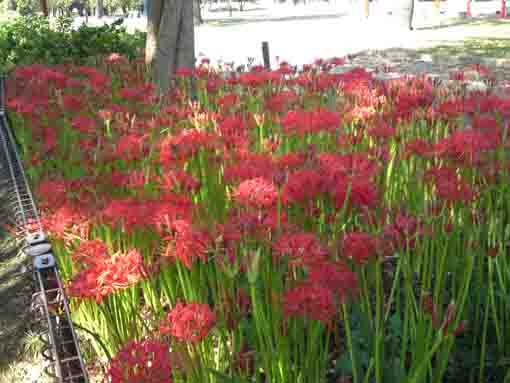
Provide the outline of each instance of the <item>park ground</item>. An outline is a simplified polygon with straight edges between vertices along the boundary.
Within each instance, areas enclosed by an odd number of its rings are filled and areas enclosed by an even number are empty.
[[[510,19],[501,19],[496,13],[500,8],[500,1],[474,2],[472,8],[473,18],[462,18],[463,5],[459,6],[459,1],[451,0],[438,11],[432,2],[416,2],[413,25],[415,29],[410,31],[398,21],[398,15],[388,15],[392,8],[390,0],[379,0],[371,3],[371,17],[367,20],[361,17],[361,10],[347,1],[332,0],[328,3],[317,2],[296,6],[289,4],[275,6],[273,0],[261,0],[253,4],[249,4],[242,13],[235,9],[231,15],[228,9],[203,7],[205,23],[196,28],[196,51],[198,59],[206,57],[215,62],[245,64],[249,61],[261,62],[261,42],[268,41],[273,65],[282,60],[298,65],[309,63],[318,58],[339,57],[364,52],[387,51],[391,54],[380,63],[401,65],[407,62],[418,62],[418,68],[432,69],[427,62],[436,65],[436,61],[447,66],[458,58],[474,61],[480,60],[486,62],[497,59],[498,67],[504,66],[505,59],[510,57]],[[145,30],[146,18],[133,16],[124,19],[128,30]],[[112,21],[116,18],[88,18],[87,23],[94,25]],[[374,56],[361,61],[365,66],[380,64]],[[415,73],[415,68],[408,65],[402,68]],[[76,24],[86,22],[84,18],[76,20]],[[420,61],[425,61],[425,65],[420,66]],[[390,55],[397,50],[397,55]]]

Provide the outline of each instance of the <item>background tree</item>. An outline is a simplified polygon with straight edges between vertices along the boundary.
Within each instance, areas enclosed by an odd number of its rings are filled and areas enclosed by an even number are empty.
[[[96,5],[96,15],[99,19],[100,18],[104,16],[104,4],[103,0],[97,0]]]
[[[193,68],[195,64],[194,35],[193,8],[193,1],[187,0],[150,0],[148,16],[146,56],[146,63],[152,67],[153,80],[158,84],[159,90],[163,92],[169,89],[171,82],[171,78],[175,73],[176,69],[183,67]]]
[[[194,21],[195,25],[199,25],[203,23],[203,20],[201,12],[201,5],[202,1],[200,0],[193,0],[193,5]]]
[[[415,0],[410,0],[410,4],[409,21],[409,30],[413,30],[413,22],[414,12]]]

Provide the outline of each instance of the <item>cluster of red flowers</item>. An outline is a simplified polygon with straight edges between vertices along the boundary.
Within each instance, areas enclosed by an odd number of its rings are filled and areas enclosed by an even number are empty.
[[[170,230],[172,234],[164,239],[168,241],[163,255],[167,257],[174,257],[180,260],[187,268],[191,269],[196,260],[201,260],[206,263],[208,257],[208,253],[212,247],[212,241],[210,235],[205,231],[196,230],[196,229],[192,227],[191,223],[185,220],[176,220],[170,223]]]
[[[170,226],[173,221],[181,219],[191,219],[192,205],[190,199],[180,195],[166,193],[158,199],[142,199],[136,198],[114,199],[110,200],[101,213],[101,216],[104,221],[115,227],[122,227],[129,232],[136,228],[149,227],[153,227],[160,231]]]
[[[172,369],[170,361],[169,347],[165,343],[154,340],[146,340],[140,342],[134,341],[128,342],[116,356],[112,359],[108,373],[112,383],[172,383],[172,376],[171,378]]]
[[[283,234],[273,245],[273,253],[275,256],[282,257],[286,256],[290,259],[290,263],[294,265],[312,265],[320,263],[326,260],[329,255],[327,251],[314,234],[303,232],[296,233]]]
[[[179,68],[178,82],[186,83],[195,75],[200,92],[207,92],[207,105],[189,100],[189,89],[174,87],[156,114],[152,112],[156,89],[128,69],[124,58],[114,55],[104,60],[110,67],[106,75],[96,68],[74,67],[51,69],[39,65],[17,69],[15,95],[9,96],[9,107],[21,115],[32,132],[27,153],[37,153],[28,158],[40,181],[38,190],[45,228],[53,237],[66,239],[65,246],[75,249],[71,256],[75,273],[69,285],[70,296],[100,301],[148,276],[142,256],[136,249],[110,256],[110,250],[102,240],[84,240],[75,248],[75,238],[90,238],[110,231],[109,247],[125,249],[124,237],[117,242],[116,234],[132,236],[136,244],[141,232],[152,241],[156,265],[175,259],[192,272],[198,262],[216,263],[218,271],[243,274],[254,263],[253,248],[262,249],[262,257],[272,257],[275,275],[283,274],[284,295],[270,297],[280,303],[286,319],[299,317],[331,324],[339,313],[339,306],[360,293],[356,271],[373,261],[403,249],[419,251],[420,239],[430,232],[456,223],[428,223],[442,214],[448,220],[457,206],[469,206],[474,220],[489,214],[481,204],[473,205],[489,183],[505,181],[508,170],[510,100],[504,97],[467,93],[462,89],[441,90],[427,77],[381,81],[361,68],[340,75],[327,72],[344,60],[320,60],[300,71],[285,62],[272,72],[258,66],[246,73],[219,74],[205,63],[196,69]],[[115,357],[110,372],[113,382],[171,382],[167,347],[155,341],[131,342]],[[200,343],[216,325],[216,315],[207,304],[178,302],[159,329],[182,342]],[[247,295],[239,292],[213,303],[231,329],[251,307]],[[440,322],[438,309],[429,297],[422,303],[437,329],[452,330],[457,308],[451,305]],[[325,93],[335,93],[325,108]],[[463,82],[465,73],[453,76]]]
[[[115,254],[109,257],[104,254],[105,246],[96,240],[95,242],[82,245],[76,252],[77,259],[81,260],[87,267],[74,276],[70,282],[68,288],[68,292],[70,296],[84,299],[86,298],[95,299],[97,303],[101,303],[104,298],[117,291],[128,288],[144,278],[146,274],[143,258],[137,250],[131,250],[126,253]]]
[[[233,193],[233,198],[240,204],[259,209],[269,208],[277,204],[278,196],[278,191],[273,183],[263,178],[259,177],[241,182],[241,183]]]
[[[322,109],[314,111],[296,110],[288,112],[286,116],[281,119],[282,129],[287,134],[297,134],[303,136],[310,133],[329,132],[336,132],[336,130],[340,125],[340,117],[337,113]]]
[[[285,292],[283,299],[283,310],[286,316],[292,316],[303,317],[323,322],[328,325],[332,322],[333,318],[337,315],[338,311],[333,291],[330,289],[321,285],[305,283],[305,284],[292,288]]]
[[[168,334],[183,342],[198,343],[202,341],[210,332],[216,323],[216,315],[211,310],[208,305],[199,303],[189,303],[185,304],[180,302],[168,313],[167,319],[160,325],[160,331],[164,334]]]

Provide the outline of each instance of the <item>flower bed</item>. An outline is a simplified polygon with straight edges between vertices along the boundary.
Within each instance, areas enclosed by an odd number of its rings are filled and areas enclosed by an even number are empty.
[[[50,233],[72,303],[74,321],[91,332],[89,361],[108,358],[107,375],[112,382],[371,382],[501,381],[509,377],[504,366],[510,354],[509,266],[510,202],[508,123],[510,100],[488,92],[467,92],[461,81],[473,74],[491,84],[489,73],[479,66],[453,76],[448,88],[421,77],[382,81],[362,69],[334,75],[330,68],[342,64],[342,59],[320,60],[298,72],[285,63],[270,73],[257,66],[246,72],[223,75],[204,62],[194,71],[180,69],[173,93],[160,100],[152,85],[144,83],[144,67],[112,55],[101,68],[24,66],[15,72],[9,88],[9,105],[29,175],[36,188],[46,230]]]

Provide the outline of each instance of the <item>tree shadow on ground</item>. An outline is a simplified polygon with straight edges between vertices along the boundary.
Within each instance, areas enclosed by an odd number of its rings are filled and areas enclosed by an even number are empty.
[[[0,199],[0,380],[1,382],[2,371],[8,368],[11,363],[16,362],[24,350],[25,336],[29,329],[30,319],[30,308],[33,289],[32,275],[29,269],[29,258],[20,250],[20,243],[16,240],[2,228],[2,224],[6,222],[9,215],[5,208],[5,195],[1,194]]]
[[[509,20],[496,18],[492,15],[488,16],[480,16],[472,18],[462,17],[456,18],[452,20],[441,25],[418,27],[414,29],[419,30],[438,30],[445,29],[458,26],[464,26],[468,25],[473,26],[501,26],[510,25]]]
[[[239,7],[233,6],[232,9],[233,12],[240,12],[248,14],[251,12],[262,11],[266,11],[269,9],[266,7],[259,7],[255,8],[245,9],[241,11]],[[229,12],[231,9],[227,6],[222,6],[224,7],[220,7],[212,9],[207,9],[207,12],[211,13],[224,12]]]
[[[469,38],[461,42],[442,42],[435,46],[419,49],[418,52],[425,54],[448,56],[478,56],[488,58],[510,58],[510,38]]]
[[[264,22],[276,22],[295,21],[299,21],[320,20],[341,18],[347,16],[347,13],[330,13],[332,14],[310,15],[282,16],[274,16],[246,18],[240,17],[216,18],[207,18],[203,21],[207,24],[218,26],[224,26],[241,25],[253,23]]]

